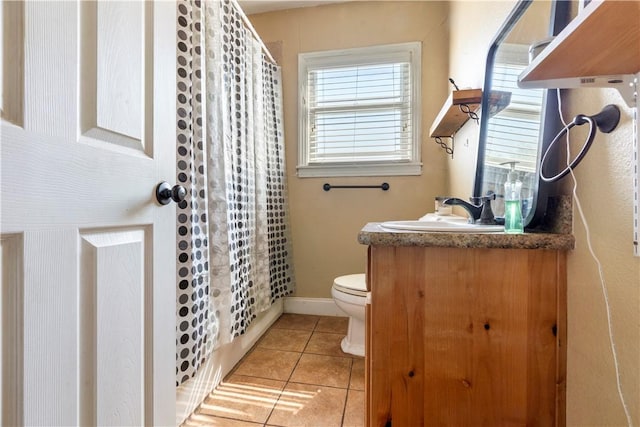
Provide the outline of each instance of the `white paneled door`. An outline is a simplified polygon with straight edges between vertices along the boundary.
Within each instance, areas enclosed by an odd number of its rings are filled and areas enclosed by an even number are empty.
[[[0,342],[2,389],[2,425],[88,426],[93,425],[170,425],[175,423],[175,205],[162,206],[155,201],[155,186],[161,181],[173,182],[175,174],[175,2],[160,1],[4,1],[0,4],[1,90],[1,227],[0,244],[2,338]]]

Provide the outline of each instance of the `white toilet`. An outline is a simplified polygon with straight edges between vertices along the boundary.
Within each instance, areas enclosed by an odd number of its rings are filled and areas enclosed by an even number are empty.
[[[342,341],[341,347],[344,352],[360,356],[365,356],[365,306],[368,296],[366,288],[365,274],[352,274],[335,278],[332,288],[332,296],[337,306],[349,316],[348,332]]]

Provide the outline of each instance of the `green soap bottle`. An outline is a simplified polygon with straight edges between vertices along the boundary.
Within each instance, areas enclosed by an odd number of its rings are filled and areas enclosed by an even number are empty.
[[[515,234],[524,233],[523,225],[522,208],[521,196],[522,182],[518,179],[518,175],[515,169],[516,162],[509,162],[511,169],[508,175],[507,180],[504,185],[504,199],[505,209],[504,216],[505,220],[504,231],[506,233]]]

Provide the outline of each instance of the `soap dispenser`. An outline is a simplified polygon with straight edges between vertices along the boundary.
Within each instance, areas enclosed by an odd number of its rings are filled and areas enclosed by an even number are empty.
[[[518,234],[524,231],[523,226],[522,209],[521,196],[522,182],[518,179],[518,175],[515,169],[516,162],[505,162],[510,165],[510,171],[504,186],[504,217],[505,221],[504,228],[505,233]]]

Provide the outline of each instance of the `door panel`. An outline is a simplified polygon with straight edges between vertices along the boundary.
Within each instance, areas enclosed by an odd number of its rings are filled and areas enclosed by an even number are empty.
[[[110,142],[148,153],[145,148],[152,140],[152,112],[151,103],[153,98],[150,90],[144,90],[152,87],[152,73],[145,73],[152,65],[152,30],[147,30],[153,21],[153,10],[149,3],[141,2],[82,2],[80,13],[80,25],[82,33],[80,60],[81,64],[81,132],[84,137]]]
[[[78,393],[77,383],[78,349],[75,331],[78,326],[77,297],[78,284],[77,279],[77,259],[72,256],[76,251],[77,237],[75,228],[66,227],[53,230],[25,231],[24,236],[24,310],[23,315],[24,329],[23,366],[24,372],[24,422],[26,426],[53,424],[75,425],[78,406],[76,401]]]
[[[144,30],[148,20],[145,14],[145,2],[104,2],[97,4],[97,75],[97,127],[110,130],[137,140],[141,140],[144,113],[143,104],[144,85],[143,85],[145,57]]]
[[[53,425],[169,425],[175,422],[175,205],[161,206],[155,200],[155,184],[175,177],[175,3],[171,2],[5,2],[1,3],[2,88],[1,183],[2,291],[2,424]],[[14,46],[24,46],[24,59]]]
[[[23,311],[23,255],[24,251],[23,236],[19,233],[9,235],[0,235],[0,317],[2,325],[2,338],[0,342],[0,359],[2,366],[0,373],[2,388],[2,398],[0,402],[0,425],[15,426],[22,425],[22,372],[23,326],[21,322]]]
[[[22,42],[24,38],[24,3],[20,1],[5,1],[0,4],[0,48],[2,52],[2,61],[3,65],[0,69],[1,92],[0,101],[0,117],[8,122],[19,126],[23,126],[23,89],[24,67],[24,46]],[[9,27],[12,31],[4,30]]]
[[[78,5],[74,2],[29,2],[24,2],[24,45],[25,52],[24,75],[24,129],[40,134],[61,137],[70,142],[74,140],[77,133],[78,68],[77,63],[78,46],[77,19]],[[10,32],[12,23],[3,30]]]
[[[114,230],[92,233],[81,233],[80,265],[82,287],[79,300],[80,320],[80,345],[82,354],[80,380],[81,409],[83,416],[82,425],[144,425],[144,373],[152,371],[144,365],[151,360],[151,354],[146,354],[145,337],[150,328],[145,324],[145,314],[151,309],[147,292],[151,290],[144,272],[150,270],[146,264],[145,230]]]

